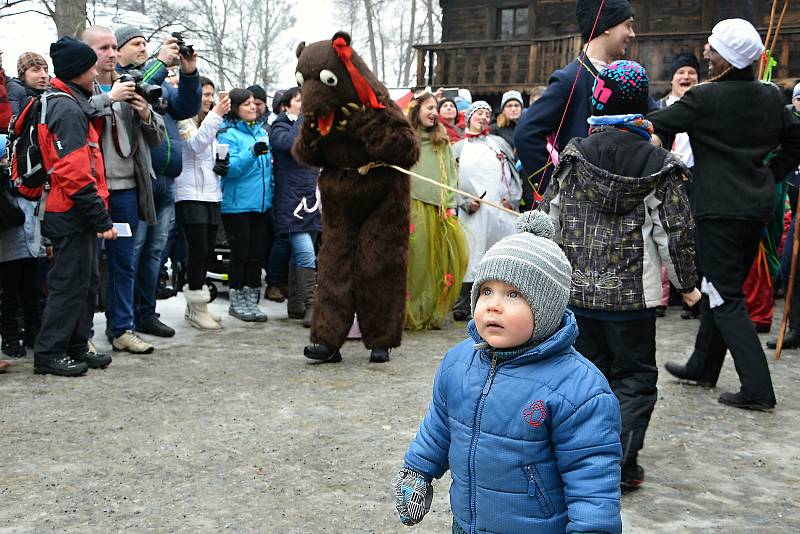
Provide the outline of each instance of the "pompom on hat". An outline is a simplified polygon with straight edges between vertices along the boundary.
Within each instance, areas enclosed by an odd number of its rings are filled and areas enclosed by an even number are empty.
[[[571,265],[559,246],[553,241],[554,227],[549,215],[541,211],[531,211],[520,214],[515,225],[519,233],[506,237],[495,244],[485,253],[478,266],[471,293],[471,309],[473,316],[479,296],[481,285],[488,280],[498,280],[513,286],[525,297],[531,308],[535,322],[532,340],[539,341],[546,339],[559,328],[569,299],[572,274]]]
[[[726,19],[716,24],[712,30],[712,33],[707,42],[731,65],[738,69],[743,69],[749,66],[761,56],[765,49],[759,33],[751,23],[742,19]]]

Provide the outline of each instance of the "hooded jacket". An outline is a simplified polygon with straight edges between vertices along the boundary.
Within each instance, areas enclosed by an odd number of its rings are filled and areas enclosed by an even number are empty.
[[[42,234],[50,238],[57,238],[80,232],[103,232],[112,228],[112,223],[107,207],[108,192],[105,179],[103,160],[100,148],[100,135],[103,125],[102,118],[96,116],[96,111],[88,102],[89,95],[82,88],[54,77],[51,82],[52,90],[68,93],[71,97],[54,98],[50,100],[46,123],[39,133],[43,164],[51,171],[50,180],[51,188],[46,200]]]
[[[561,245],[574,269],[569,299],[571,306],[606,312],[634,311],[659,306],[662,297],[661,264],[665,265],[671,281],[681,291],[691,291],[696,283],[694,256],[694,225],[688,199],[682,184],[688,171],[680,160],[634,133],[613,129],[593,134],[584,139],[572,139],[563,152],[543,207],[549,213],[555,228],[554,240]]]
[[[295,159],[291,152],[294,141],[299,135],[304,119],[302,115],[295,120],[290,119],[286,113],[280,113],[273,122],[269,134],[270,144],[273,151],[274,161],[273,171],[275,188],[273,201],[276,230],[279,234],[293,232],[318,232],[322,230],[319,197],[317,193],[317,179],[319,175],[319,169],[306,166]]]
[[[620,407],[605,378],[596,367],[571,347],[578,334],[574,314],[567,309],[559,329],[546,340],[509,359],[500,360],[497,354],[480,336],[473,320],[468,324],[469,337],[447,352],[436,374],[430,408],[406,454],[405,466],[434,479],[451,470],[450,502],[455,521],[468,533],[551,534],[570,532],[618,533],[622,530],[620,514]]]
[[[176,201],[197,201],[218,203],[221,199],[220,178],[212,171],[215,164],[215,141],[217,133],[224,119],[214,111],[210,110],[201,124],[197,124],[197,117],[181,121],[178,124],[183,144],[182,149],[183,162],[181,174],[176,178]]]
[[[272,170],[270,153],[258,156],[253,155],[252,148],[259,139],[267,138],[267,134],[259,122],[251,126],[240,120],[233,122],[226,122],[217,137],[218,143],[228,144],[229,168],[227,175],[221,179],[222,197],[221,214],[255,212],[263,213],[270,209],[272,202]]]

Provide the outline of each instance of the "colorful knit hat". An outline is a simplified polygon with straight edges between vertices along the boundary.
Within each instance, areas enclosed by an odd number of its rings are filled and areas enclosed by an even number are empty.
[[[37,53],[33,52],[24,52],[18,59],[17,65],[18,79],[23,80],[24,75],[27,70],[36,66],[43,66],[47,70],[48,65],[44,57]]]
[[[595,80],[592,97],[592,114],[596,116],[609,115],[647,114],[649,107],[649,83],[647,74],[644,68],[636,62],[625,60],[619,60],[613,62],[603,69]]]

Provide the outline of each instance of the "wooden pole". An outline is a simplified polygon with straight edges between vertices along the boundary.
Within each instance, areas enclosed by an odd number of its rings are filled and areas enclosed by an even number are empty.
[[[765,40],[765,46],[769,43],[773,29],[774,19],[777,7],[777,0],[773,0],[771,10],[770,20],[767,34]],[[766,66],[766,59],[762,57],[759,67],[758,77],[759,81],[762,77]]]
[[[769,50],[771,55],[777,43],[777,40],[780,33],[785,14],[787,10],[791,0],[785,0],[785,2],[775,30]]]
[[[775,359],[780,360],[781,351],[791,309],[794,285],[797,273],[798,255],[800,248],[800,217],[798,213],[795,220],[794,229],[794,233],[792,245],[792,255],[790,267],[790,272],[788,280],[780,331],[777,340],[775,352]],[[798,193],[798,200],[800,203],[800,190]]]

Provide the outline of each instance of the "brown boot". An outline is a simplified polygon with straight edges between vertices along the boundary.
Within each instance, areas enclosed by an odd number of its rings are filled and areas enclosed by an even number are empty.
[[[290,319],[304,319],[305,313],[305,308],[302,296],[302,291],[299,285],[297,270],[293,263],[290,263],[289,270],[289,282],[287,300],[287,314]]]

